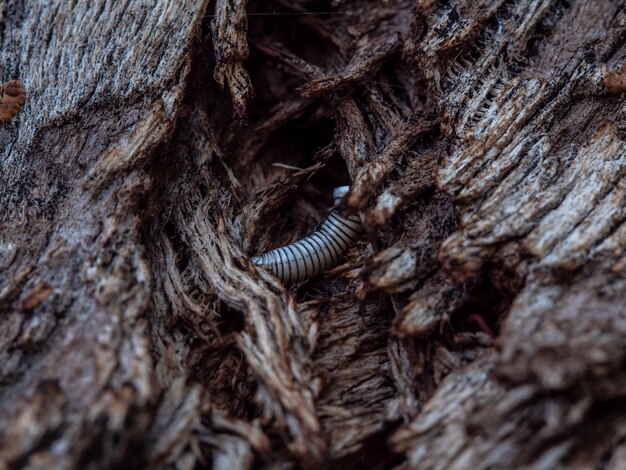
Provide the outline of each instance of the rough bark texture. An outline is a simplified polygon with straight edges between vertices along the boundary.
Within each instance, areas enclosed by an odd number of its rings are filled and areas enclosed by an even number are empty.
[[[2,81],[21,79],[29,96],[21,109],[0,105],[14,119],[0,129],[0,468],[198,468],[294,468],[333,465],[339,468],[624,468],[626,432],[626,11],[621,0],[275,1],[218,0],[89,2],[0,0]],[[368,232],[363,241],[348,251],[343,265],[289,290],[248,258],[312,231],[331,205],[334,186],[353,186],[340,210],[360,214]]]

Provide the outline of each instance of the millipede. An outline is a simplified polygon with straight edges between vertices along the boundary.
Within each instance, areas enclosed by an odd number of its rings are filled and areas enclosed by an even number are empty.
[[[319,229],[304,238],[286,246],[274,249],[260,256],[252,257],[252,262],[267,269],[284,282],[290,284],[306,280],[316,276],[320,273],[338,264],[344,251],[359,240],[364,231],[363,226],[358,215],[342,216],[336,209],[342,199],[349,190],[349,186],[341,186],[333,190],[334,207]]]

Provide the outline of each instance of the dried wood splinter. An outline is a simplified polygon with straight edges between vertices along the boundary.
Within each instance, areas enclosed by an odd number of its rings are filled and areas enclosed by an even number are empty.
[[[261,256],[252,258],[253,262],[267,269],[287,284],[293,283],[309,279],[334,266],[339,262],[342,253],[359,239],[363,232],[363,227],[357,215],[344,217],[335,210],[333,210],[318,230],[304,238],[284,247],[275,249]],[[335,209],[341,200],[349,190],[349,186],[336,187],[333,193]]]
[[[9,122],[18,114],[26,99],[26,92],[21,81],[17,80],[11,80],[2,84],[0,88],[0,121],[7,123]]]

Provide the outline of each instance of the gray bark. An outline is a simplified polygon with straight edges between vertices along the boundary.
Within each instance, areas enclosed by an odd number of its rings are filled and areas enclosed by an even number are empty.
[[[626,12],[621,1],[502,0],[332,1],[321,11],[308,1],[263,3],[232,0],[87,2],[2,0],[0,4],[2,82],[20,79],[29,95],[21,108],[0,94],[0,143],[0,468],[216,467],[223,468],[334,466],[380,468],[621,468],[626,438],[626,307]],[[332,203],[332,187],[353,186],[340,210],[361,215],[368,237],[347,252],[343,265],[290,289],[249,259],[312,231]]]

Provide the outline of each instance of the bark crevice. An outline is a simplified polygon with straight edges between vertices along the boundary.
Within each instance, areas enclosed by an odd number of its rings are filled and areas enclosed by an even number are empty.
[[[22,80],[29,95],[18,113],[0,97],[0,111],[10,111],[12,120],[0,129],[0,416],[0,467],[272,467],[475,468],[618,467],[624,451],[625,356],[626,228],[625,10],[619,1],[505,0],[276,2],[229,0],[145,4],[141,2],[35,3],[1,0],[3,77]],[[339,210],[360,215],[368,234],[347,251],[342,264],[307,282],[288,288],[248,258],[292,241],[315,229],[332,205],[332,188],[346,184],[352,188]]]

